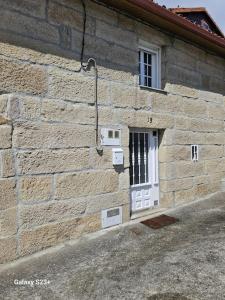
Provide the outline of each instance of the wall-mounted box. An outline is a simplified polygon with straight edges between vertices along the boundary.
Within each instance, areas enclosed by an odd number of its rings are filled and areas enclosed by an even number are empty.
[[[122,207],[117,207],[113,208],[107,209],[102,210],[102,228],[105,228],[121,224],[122,222]]]
[[[110,146],[120,146],[121,144],[121,131],[120,129],[102,128],[101,131],[101,145]]]
[[[119,148],[113,148],[112,151],[112,161],[113,165],[123,165],[124,157],[123,153],[123,149]]]

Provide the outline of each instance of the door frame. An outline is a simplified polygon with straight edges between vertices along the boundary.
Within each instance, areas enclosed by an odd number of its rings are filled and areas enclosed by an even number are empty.
[[[155,208],[159,208],[160,203],[159,190],[159,162],[158,158],[159,144],[159,131],[158,129],[146,128],[129,128],[129,136],[131,132],[132,133],[148,133],[148,182],[143,184],[144,183],[141,183],[133,185],[130,184],[130,209],[131,215],[134,214],[145,211]],[[144,207],[140,209],[133,210],[132,193],[132,186],[134,192],[135,186],[138,190],[138,187],[143,187],[141,186],[145,187],[149,186],[149,190],[151,193],[151,198],[152,196],[151,203],[154,203],[148,207]],[[156,136],[152,136],[154,131],[156,131]],[[131,155],[130,151],[129,150],[129,155]],[[131,176],[131,173],[129,173],[129,176]],[[132,166],[130,163],[130,167]],[[129,147],[130,149],[130,144]]]

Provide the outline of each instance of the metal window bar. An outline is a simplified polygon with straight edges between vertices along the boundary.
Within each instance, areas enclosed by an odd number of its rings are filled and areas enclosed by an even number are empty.
[[[134,167],[134,132],[132,132],[132,151],[133,149],[132,154],[132,162],[133,176],[133,184],[136,182],[134,181],[135,179],[135,174],[134,170],[135,172]]]
[[[158,141],[157,132],[156,135],[154,138],[154,149],[155,147],[154,156],[154,160],[155,158],[154,165],[155,174],[154,183],[157,184],[158,184],[158,166],[157,168],[158,160],[158,150],[157,152],[158,145]]]
[[[140,185],[141,181],[141,164],[140,149],[140,133],[138,133],[138,171],[139,169],[138,176],[138,182]]]
[[[148,164],[149,146],[149,133],[132,132],[131,134],[130,132],[130,152],[131,150],[130,157],[130,184],[133,185],[137,185],[147,183],[149,182],[149,168]]]

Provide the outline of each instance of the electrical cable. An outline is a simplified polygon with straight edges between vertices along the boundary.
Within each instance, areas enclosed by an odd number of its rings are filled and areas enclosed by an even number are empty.
[[[85,43],[86,27],[86,21],[87,17],[86,10],[86,5],[84,1],[85,0],[81,0],[81,2],[83,10],[83,22],[82,39],[81,49],[80,58],[80,68],[78,70],[74,70],[75,73],[80,73],[83,68],[83,71],[85,67],[86,67],[83,62],[84,55]]]
[[[86,26],[86,21],[87,17],[86,10],[86,5],[84,1],[85,0],[81,0],[82,5],[83,9],[83,28],[82,43],[81,53],[80,57],[81,69],[83,66],[83,60],[84,54],[85,42]]]
[[[82,44],[80,58],[80,69],[74,71],[78,73],[82,70],[86,72],[91,70],[92,65],[93,65],[95,76],[94,93],[95,113],[95,132],[96,130],[95,141],[96,149],[99,155],[102,155],[103,151],[103,148],[99,145],[98,136],[98,72],[96,60],[93,58],[89,58],[86,65],[83,61],[84,57],[85,43],[86,27],[86,23],[87,17],[85,0],[81,0],[81,2],[83,9],[83,27],[82,40]]]

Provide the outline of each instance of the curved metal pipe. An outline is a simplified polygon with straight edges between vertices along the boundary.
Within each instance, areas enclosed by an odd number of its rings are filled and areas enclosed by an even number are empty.
[[[87,71],[91,69],[92,66],[94,69],[95,79],[94,90],[94,94],[95,112],[95,132],[96,130],[95,141],[96,149],[99,155],[102,155],[103,149],[101,145],[99,144],[98,123],[98,70],[96,60],[93,58],[89,58],[86,66],[82,68],[85,70],[83,71]]]

